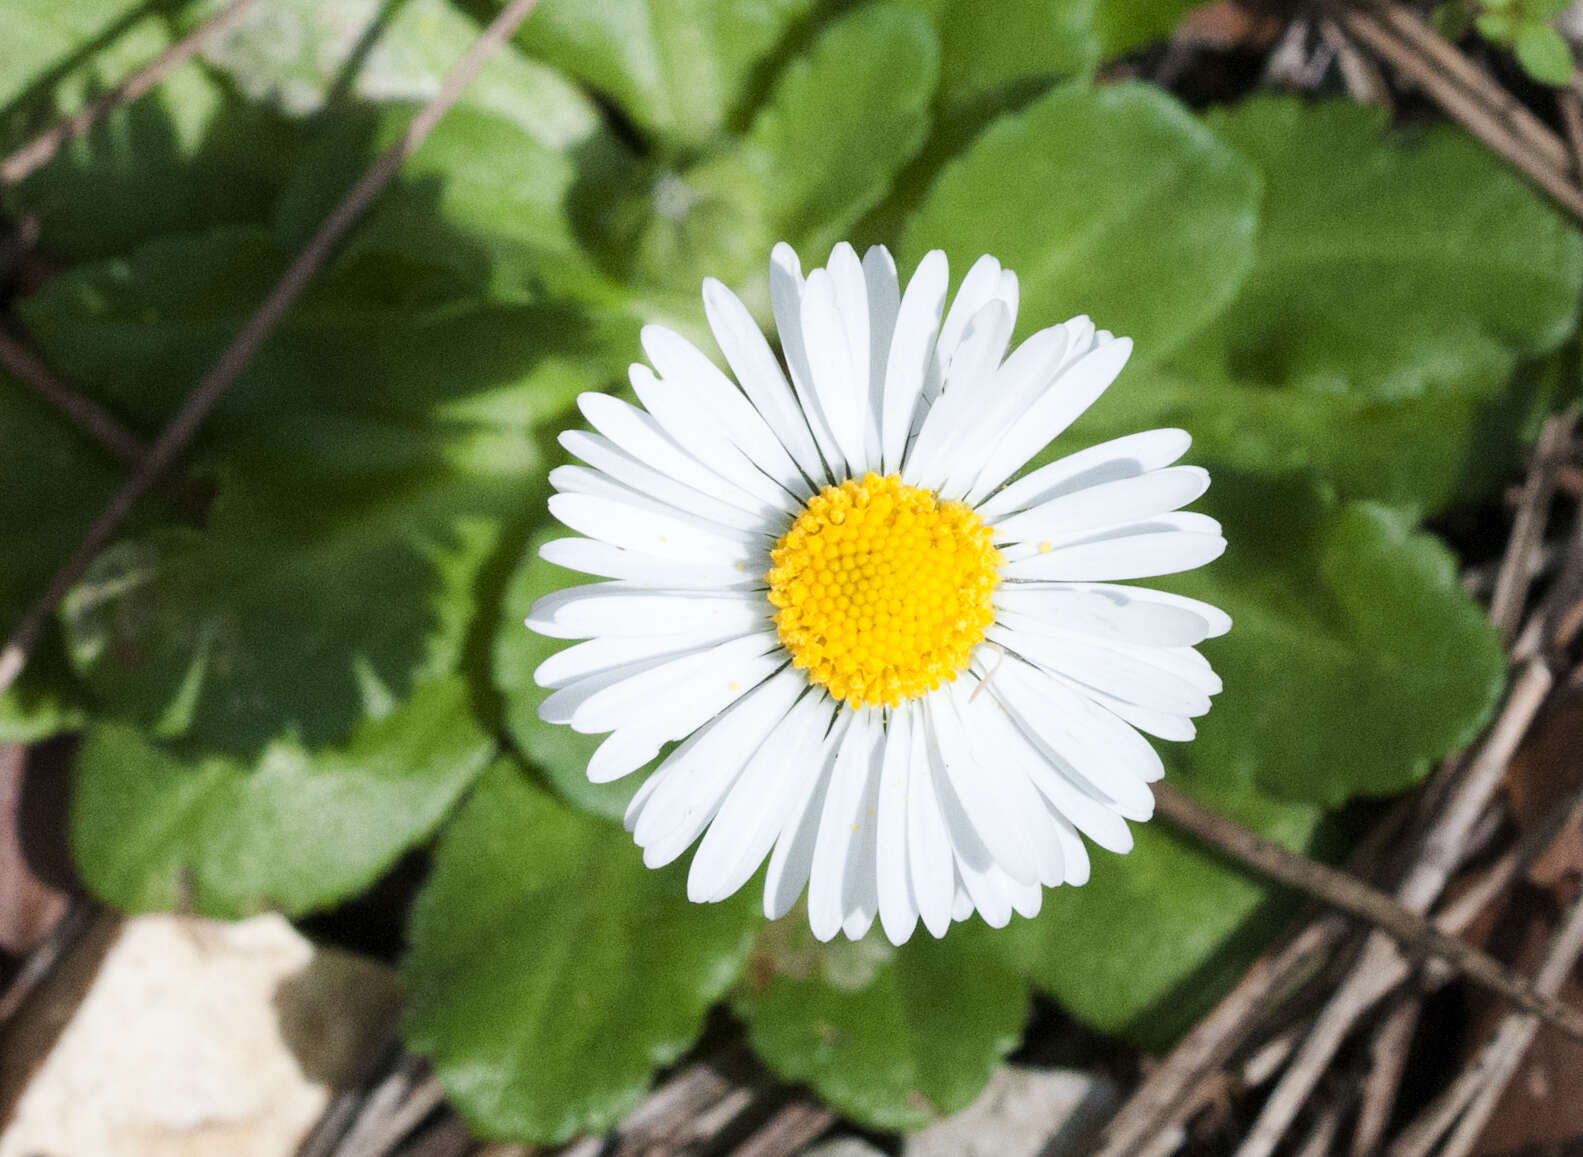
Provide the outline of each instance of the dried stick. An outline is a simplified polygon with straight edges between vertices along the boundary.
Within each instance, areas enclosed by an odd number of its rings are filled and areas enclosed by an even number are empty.
[[[1530,658],[1515,682],[1499,717],[1451,790],[1449,798],[1432,821],[1417,858],[1397,891],[1397,898],[1410,912],[1425,913],[1447,884],[1474,825],[1503,778],[1505,768],[1553,685],[1553,676],[1542,658]],[[1360,958],[1317,1019],[1313,1029],[1262,1110],[1236,1157],[1269,1157],[1336,1052],[1363,1014],[1404,979],[1410,969],[1388,934],[1377,930],[1368,937]]]
[[[835,1113],[819,1103],[794,1097],[784,1105],[763,1125],[733,1151],[733,1157],[790,1157],[801,1152],[836,1121]]]
[[[0,163],[0,186],[11,186],[20,182],[53,157],[63,144],[84,134],[103,116],[117,107],[133,102],[159,84],[170,71],[233,26],[256,0],[234,0],[211,19],[181,39],[114,89],[71,116],[60,121],[21,147]]]
[[[1505,645],[1509,645],[1517,628],[1531,580],[1533,559],[1543,540],[1558,466],[1570,444],[1577,414],[1569,411],[1552,415],[1546,422],[1532,457],[1532,464],[1524,482],[1513,526],[1497,577],[1489,614]]]
[[[1438,59],[1431,59],[1375,15],[1337,3],[1333,15],[1349,35],[1367,45],[1425,91],[1446,112],[1575,216],[1583,217],[1583,192],[1566,176],[1570,165],[1565,146],[1556,135],[1541,125],[1538,131],[1516,127],[1527,123],[1496,99],[1489,91],[1499,87],[1482,77],[1478,97],[1473,96]],[[1459,60],[1462,55],[1446,45]]]
[[[56,606],[107,544],[132,509],[189,444],[208,415],[341,240],[448,111],[487,58],[518,29],[539,0],[512,0],[480,35],[446,77],[439,91],[417,114],[400,140],[382,155],[333,210],[222,356],[195,386],[133,474],[111,500],[37,602],[29,608],[0,653],[0,694],[9,688],[23,669]]]
[[[1410,992],[1393,1006],[1375,1034],[1370,1050],[1370,1067],[1362,1088],[1362,1098],[1351,1144],[1351,1157],[1365,1157],[1376,1152],[1388,1126],[1405,1069],[1410,1045],[1422,1011],[1422,1000],[1416,992]]]
[[[1244,865],[1366,921],[1387,934],[1414,955],[1434,954],[1475,982],[1554,1025],[1573,1038],[1583,1041],[1583,1013],[1534,991],[1529,982],[1517,976],[1490,955],[1441,929],[1418,912],[1408,909],[1388,895],[1346,873],[1299,855],[1202,806],[1169,785],[1155,784],[1158,812],[1173,824]]]
[[[1583,103],[1576,92],[1570,89],[1563,89],[1557,95],[1557,102],[1564,131],[1571,154],[1572,166],[1574,178],[1583,181]]]
[[[1443,1157],[1463,1157],[1471,1150],[1540,1026],[1538,1020],[1524,1013],[1510,1013],[1501,1021],[1491,1039],[1450,1087],[1397,1140],[1389,1150],[1390,1157],[1420,1157],[1436,1150]],[[1583,951],[1583,890],[1579,890],[1532,984],[1536,990],[1552,995],[1560,991]],[[1435,1150],[1440,1137],[1453,1120],[1457,1126],[1443,1148]]]
[[[1222,1067],[1272,1002],[1341,941],[1347,930],[1347,923],[1333,914],[1309,924],[1289,943],[1262,956],[1237,984],[1146,1079],[1106,1126],[1097,1151],[1098,1157],[1127,1157],[1138,1152],[1146,1140],[1169,1125],[1173,1114],[1204,1076]]]
[[[61,412],[111,454],[135,466],[146,454],[142,443],[94,401],[58,380],[31,350],[0,330],[0,365],[26,386]]]

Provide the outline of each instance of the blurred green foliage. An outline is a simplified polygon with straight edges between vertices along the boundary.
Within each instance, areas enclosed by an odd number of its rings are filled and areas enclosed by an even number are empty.
[[[813,944],[799,913],[766,926],[752,890],[719,907],[686,904],[680,867],[650,873],[615,823],[635,783],[588,785],[586,738],[539,723],[531,671],[553,647],[520,626],[534,597],[576,579],[543,562],[545,477],[577,392],[619,388],[643,320],[703,335],[699,279],[719,275],[765,315],[768,247],[787,239],[815,263],[837,239],[891,244],[904,267],[943,247],[958,275],[985,250],[1021,275],[1023,332],[1084,312],[1139,343],[1132,366],[1052,453],[1150,425],[1183,425],[1216,479],[1206,506],[1226,523],[1229,553],[1176,587],[1226,606],[1238,627],[1206,648],[1227,686],[1196,742],[1163,752],[1182,787],[1290,847],[1312,847],[1336,805],[1408,787],[1484,722],[1504,680],[1500,648],[1423,518],[1498,492],[1541,410],[1572,392],[1583,239],[1493,157],[1455,129],[1394,132],[1374,110],[1261,96],[1199,115],[1149,84],[1094,85],[1099,65],[1171,28],[1182,0],[598,0],[543,0],[251,363],[192,447],[185,482],[214,492],[203,518],[168,494],[151,499],[68,599],[20,685],[0,700],[0,738],[23,741],[86,727],[73,804],[73,843],[89,886],[125,909],[312,913],[358,892],[406,850],[441,832],[410,934],[408,1034],[482,1133],[548,1143],[613,1122],[727,996],[765,1062],[872,1126],[910,1128],[970,1101],[1019,1034],[1034,989],[1093,1025],[1157,1045],[1182,1029],[1271,932],[1287,898],[1152,824],[1127,858],[1097,853],[1089,885],[1049,893],[1042,916],[1000,933],[960,926],[944,942]],[[6,213],[36,217],[53,277],[15,310],[48,362],[144,438],[155,434],[336,200],[407,121],[491,13],[487,0],[276,0],[4,195]],[[0,68],[0,152],[92,98],[221,4],[14,0]],[[0,375],[0,428],[11,458],[0,484],[0,618],[14,623],[108,498],[124,468],[14,382]]]

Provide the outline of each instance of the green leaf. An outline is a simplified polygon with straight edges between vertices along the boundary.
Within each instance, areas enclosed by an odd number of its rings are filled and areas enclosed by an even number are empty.
[[[210,917],[237,919],[269,908],[296,915],[323,908],[366,888],[406,849],[428,837],[488,762],[494,745],[469,714],[467,688],[459,678],[429,683],[384,718],[362,722],[344,747],[312,752],[291,739],[272,743],[253,766],[216,755],[189,755],[157,745],[124,724],[100,724],[91,730],[77,759],[71,820],[72,848],[85,881],[98,897],[128,912],[191,908]]]
[[[1094,25],[1100,40],[1103,58],[1107,60],[1124,55],[1152,41],[1160,39],[1174,31],[1188,11],[1199,5],[1197,0],[1098,0]]]
[[[964,4],[941,0],[906,0],[933,20],[943,49],[942,100],[948,105],[975,104],[1089,73],[1098,61],[1099,45],[1094,32],[1095,0],[1006,0],[993,4]]]
[[[681,175],[662,175],[650,196],[658,209],[637,245],[637,271],[647,281],[695,288],[706,274],[735,283],[762,273],[774,242],[785,240],[820,260],[865,211],[882,200],[895,176],[920,147],[931,123],[929,110],[939,76],[940,52],[934,33],[922,15],[901,4],[880,2],[863,6],[824,29],[805,55],[788,64],[743,139]]]
[[[44,84],[70,70],[105,40],[113,40],[135,22],[146,6],[143,0],[13,0],[7,5],[6,50],[0,57],[0,106],[12,105],[32,86]]]
[[[1232,376],[1251,382],[1390,401],[1441,392],[1488,398],[1508,379],[1519,355],[1537,355],[1555,347],[1573,331],[1583,288],[1583,240],[1562,216],[1482,146],[1457,128],[1435,127],[1414,144],[1385,138],[1385,110],[1343,102],[1307,106],[1295,98],[1258,98],[1210,115],[1211,127],[1258,166],[1267,190],[1256,263],[1242,294],[1225,316],[1225,358]],[[1313,181],[1316,171],[1332,174],[1325,182]]]
[[[823,1099],[865,1127],[916,1130],[971,1103],[984,1088],[1001,1058],[1017,1044],[1028,1009],[1027,985],[1005,962],[997,932],[979,924],[957,926],[939,942],[921,933],[896,951],[875,935],[855,944],[815,945],[800,910],[766,929],[761,945],[764,968],[754,968],[755,981],[735,998],[734,1009],[747,1021],[750,1040],[757,1054],[787,1081],[808,1082]],[[835,967],[841,956],[860,957],[860,967]]]
[[[1510,46],[1515,38],[1516,20],[1512,13],[1505,11],[1487,11],[1481,13],[1475,18],[1474,23],[1481,36],[1493,43],[1504,46]]]
[[[1177,753],[1176,761],[1202,775],[1215,767],[1285,798],[1337,805],[1356,794],[1385,795],[1418,783],[1437,758],[1469,741],[1486,721],[1504,684],[1505,662],[1498,639],[1478,606],[1459,588],[1455,556],[1400,512],[1367,503],[1334,504],[1317,500],[1303,485],[1260,480],[1211,467],[1216,479],[1204,506],[1224,523],[1229,551],[1212,566],[1173,581],[1172,588],[1213,602],[1233,616],[1233,632],[1202,647],[1226,685],[1194,742]]]
[[[568,810],[527,784],[511,764],[497,763],[441,838],[432,875],[414,908],[403,975],[408,1001],[405,1029],[408,1047],[431,1058],[450,1101],[482,1135],[554,1145],[581,1131],[602,1132],[638,1103],[655,1069],[675,1059],[695,1039],[708,1006],[735,980],[751,949],[757,917],[746,893],[719,905],[688,904],[681,869],[647,870],[629,838],[615,825]]]
[[[751,82],[753,74],[794,23],[809,12],[813,0],[608,0],[592,5],[583,0],[543,0],[519,34],[518,41],[532,55],[558,67],[612,98],[640,128],[655,135],[664,148],[685,151],[703,146],[721,130]]]
[[[505,304],[457,291],[411,263],[390,259],[322,276],[256,355],[207,423],[196,453],[207,466],[242,463],[274,484],[368,488],[377,480],[431,468],[436,457],[485,475],[536,469],[539,459],[531,428],[565,410],[577,393],[619,377],[631,359],[638,323],[621,313],[553,303]],[[86,383],[135,429],[151,437],[253,313],[289,259],[260,229],[227,229],[192,237],[165,238],[117,261],[79,268],[56,278],[21,305],[26,319],[49,364],[68,379]]]
[[[1209,1009],[1281,928],[1281,918],[1296,905],[1266,883],[1155,823],[1133,825],[1136,845],[1125,857],[1094,851],[1091,878],[1085,886],[1047,891],[1042,913],[1033,921],[1015,921],[1004,933],[1003,950],[1035,985],[1056,999],[1069,1013],[1103,1032],[1122,1035],[1153,1051],[1167,1047]],[[1315,807],[1274,802],[1217,771],[1205,776],[1170,781],[1233,819],[1297,851],[1307,846],[1321,815]],[[1219,713],[1231,692],[1215,704]]]
[[[1140,85],[1120,85],[1099,90],[1063,89],[991,125],[969,150],[945,168],[907,227],[903,240],[904,264],[914,264],[929,248],[945,248],[958,272],[987,252],[1018,274],[1021,290],[1019,330],[1025,333],[1086,312],[1102,326],[1134,337],[1141,361],[1158,359],[1192,335],[1234,296],[1251,262],[1259,183],[1251,168],[1167,95]]]
[[[0,371],[0,444],[10,448],[11,460],[0,476],[0,574],[0,632],[8,637],[28,607],[42,594],[58,568],[64,564],[114,491],[121,477],[118,465],[105,452],[14,379]],[[58,632],[51,628],[33,654],[18,683],[0,698],[0,742],[31,743],[81,724],[83,695],[63,658]]]
[[[1522,22],[1517,28],[1513,46],[1516,57],[1526,73],[1533,79],[1553,87],[1560,87],[1569,83],[1574,73],[1574,64],[1571,50],[1566,41],[1554,27],[1541,21],[1530,19]]]
[[[458,669],[475,607],[477,577],[497,544],[501,517],[536,491],[537,479],[490,485],[437,471],[361,496],[325,496],[310,506],[300,493],[271,491],[254,482],[222,486],[204,532],[170,529],[123,541],[101,554],[61,608],[70,651],[79,672],[110,709],[167,737],[188,737],[208,748],[249,756],[277,736],[292,735],[312,747],[339,741],[361,717],[407,695],[419,683]]]
[[[570,293],[614,302],[623,294],[601,278],[572,221],[601,164],[619,163],[607,138],[588,142],[578,152],[547,146],[512,122],[476,109],[455,109],[444,118],[361,223],[339,261],[344,266],[391,254],[442,270],[497,297],[521,300]],[[302,247],[355,181],[405,132],[417,110],[412,106],[389,104],[332,118],[311,145],[290,187],[283,194],[276,220],[277,238],[287,250]]]
[[[250,100],[272,104],[295,116],[319,115],[330,104],[350,98],[371,102],[423,102],[436,94],[444,78],[478,38],[481,26],[445,0],[278,0],[247,12],[227,33],[203,49],[204,60],[227,75]],[[462,93],[457,107],[490,113],[512,123],[546,149],[569,149],[601,133],[600,114],[591,100],[560,74],[508,45],[494,51]],[[183,28],[192,29],[222,10],[228,0],[203,0],[182,11]]]
[[[89,132],[65,144],[53,159],[0,199],[8,213],[33,215],[40,223],[40,247],[57,259],[88,260],[123,251],[161,233],[265,218],[300,154],[303,133],[267,108],[242,104],[197,63],[189,62],[172,70],[153,91],[100,117]],[[7,152],[47,124],[75,112],[174,43],[163,20],[150,16],[109,26],[103,39],[76,45],[81,54],[60,60],[60,71],[40,72],[27,98],[0,116],[0,152]],[[100,5],[59,4],[61,26],[73,12],[91,7],[104,18]],[[24,14],[23,27],[39,27]]]
[[[644,776],[642,771],[608,784],[592,784],[586,776],[587,761],[605,737],[580,734],[569,727],[548,724],[539,719],[538,707],[551,691],[534,683],[533,673],[542,662],[567,644],[527,629],[524,621],[533,603],[545,593],[588,581],[587,576],[566,571],[537,557],[541,545],[564,534],[557,529],[547,529],[533,536],[505,589],[499,625],[493,644],[491,666],[493,683],[504,699],[504,726],[517,749],[545,776],[557,794],[581,810],[619,820]]]

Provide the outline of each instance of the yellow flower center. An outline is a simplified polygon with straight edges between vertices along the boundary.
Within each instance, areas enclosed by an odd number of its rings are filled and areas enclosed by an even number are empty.
[[[766,576],[780,639],[808,678],[851,706],[895,705],[955,679],[993,620],[991,595],[999,580],[1000,554],[992,545],[992,532],[970,508],[957,501],[939,501],[932,492],[872,473],[825,489],[813,498],[772,551],[773,566]]]

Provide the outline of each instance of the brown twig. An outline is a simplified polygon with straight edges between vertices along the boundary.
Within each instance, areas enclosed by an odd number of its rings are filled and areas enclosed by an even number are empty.
[[[182,38],[107,94],[93,101],[78,112],[60,121],[15,151],[0,164],[0,186],[11,186],[20,182],[52,158],[63,145],[87,132],[100,118],[117,107],[133,102],[159,84],[171,70],[235,25],[256,0],[234,0],[211,19]]]
[[[1557,93],[1557,103],[1563,128],[1570,151],[1574,178],[1583,183],[1583,104],[1578,94],[1570,89],[1563,89]]]
[[[1386,933],[1414,955],[1433,954],[1473,981],[1542,1018],[1575,1039],[1583,1041],[1583,1013],[1534,991],[1531,985],[1484,951],[1444,931],[1418,912],[1412,911],[1383,892],[1342,871],[1303,857],[1199,804],[1169,785],[1155,784],[1158,813],[1175,826],[1258,872],[1366,921]]]
[[[1341,941],[1347,930],[1347,922],[1332,914],[1307,925],[1290,942],[1265,954],[1152,1072],[1105,1127],[1096,1157],[1126,1157],[1139,1151],[1147,1140],[1173,1124],[1173,1114],[1206,1075],[1220,1069],[1237,1049],[1258,1020],[1283,993]]]
[[[1510,644],[1519,622],[1528,591],[1533,569],[1532,563],[1543,541],[1557,468],[1571,442],[1577,415],[1571,410],[1553,415],[1547,420],[1532,456],[1532,464],[1526,476],[1510,536],[1497,576],[1489,614],[1504,644]]]
[[[1503,1019],[1488,1042],[1446,1091],[1413,1122],[1390,1147],[1390,1157],[1422,1157],[1433,1151],[1444,1157],[1462,1157],[1471,1150],[1516,1068],[1539,1029],[1539,1020],[1525,1013],[1510,1013]],[[1559,992],[1583,951],[1583,890],[1579,891],[1532,984],[1536,991],[1552,994]],[[1440,1139],[1454,1123],[1456,1128],[1443,1148],[1435,1149]]]
[[[1449,115],[1576,216],[1583,217],[1583,191],[1569,179],[1570,157],[1563,142],[1419,19],[1396,5],[1373,5],[1366,11],[1337,0],[1331,0],[1331,12],[1347,34],[1366,45],[1417,85]]]
[[[145,450],[141,442],[98,404],[56,378],[32,351],[5,332],[0,331],[0,365],[31,390],[56,408],[110,453],[134,466],[144,458]]]
[[[1543,659],[1531,658],[1515,682],[1502,711],[1473,758],[1468,760],[1429,826],[1418,855],[1396,893],[1401,905],[1413,912],[1424,913],[1440,895],[1456,867],[1467,838],[1502,780],[1506,766],[1548,694],[1554,679]],[[1262,1110],[1238,1152],[1238,1157],[1269,1157],[1333,1057],[1360,1018],[1411,972],[1390,934],[1378,931],[1369,936],[1360,957],[1317,1019],[1313,1029]]]
[[[333,250],[447,112],[487,58],[516,31],[539,0],[512,0],[480,35],[447,76],[436,94],[417,114],[402,137],[380,157],[332,211],[222,356],[197,384],[131,476],[111,500],[38,601],[29,608],[0,653],[0,694],[10,687],[21,672],[56,606],[107,544],[137,502],[182,453],[210,413]]]
[[[775,1112],[767,1122],[733,1150],[733,1157],[789,1157],[800,1152],[835,1123],[836,1115],[832,1110],[815,1101],[794,1097]]]
[[[1392,1006],[1374,1035],[1369,1054],[1369,1070],[1364,1080],[1358,1114],[1351,1143],[1351,1157],[1365,1157],[1376,1152],[1388,1126],[1402,1079],[1405,1073],[1410,1045],[1418,1024],[1423,1001],[1415,991],[1405,994]]]

